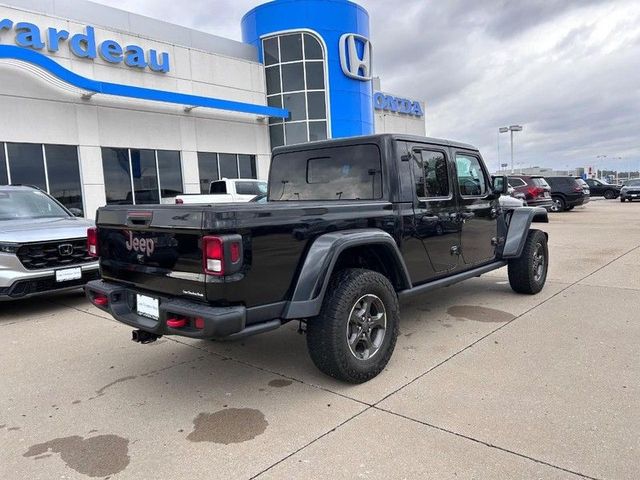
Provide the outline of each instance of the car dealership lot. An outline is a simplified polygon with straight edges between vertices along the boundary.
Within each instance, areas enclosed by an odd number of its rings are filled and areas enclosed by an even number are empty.
[[[355,386],[336,382],[316,371],[294,323],[278,331],[231,344],[166,337],[144,347],[129,341],[130,329],[92,307],[78,293],[0,305],[0,475],[4,478],[253,478],[638,478],[640,467],[640,356],[640,294],[640,204],[598,200],[572,211],[552,215],[549,226],[551,263],[547,287],[537,296],[518,296],[508,287],[505,270],[418,297],[403,305],[401,331],[395,353],[385,372],[366,384]]]

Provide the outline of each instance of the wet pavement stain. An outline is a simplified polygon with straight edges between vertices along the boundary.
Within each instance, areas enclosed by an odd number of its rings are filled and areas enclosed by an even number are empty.
[[[516,318],[513,314],[503,311],[485,307],[475,306],[461,305],[448,308],[447,314],[462,320],[468,320],[492,323],[492,322],[499,323],[507,322]]]
[[[281,379],[275,379],[268,382],[269,387],[282,388],[291,385],[293,382],[289,380]]]
[[[119,383],[125,382],[137,378],[137,376],[127,376],[118,379],[104,386],[97,390],[96,391],[96,395],[93,397],[89,398],[89,400],[93,400],[104,395],[106,390]]]
[[[230,408],[212,413],[200,413],[194,420],[194,429],[186,438],[193,442],[212,442],[226,445],[245,442],[251,440],[260,435],[266,430],[268,424],[263,413],[259,410],[246,408]]]
[[[48,442],[34,445],[22,456],[27,457],[35,457],[41,459],[50,452],[58,453],[67,466],[79,473],[92,477],[103,477],[121,472],[130,464],[130,458],[128,451],[129,440],[118,436],[111,435],[101,435],[85,439],[80,436],[72,436],[54,439]]]

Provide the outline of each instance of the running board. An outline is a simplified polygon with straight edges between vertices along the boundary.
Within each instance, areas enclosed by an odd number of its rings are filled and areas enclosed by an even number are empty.
[[[405,299],[420,294],[444,287],[447,287],[460,282],[471,278],[480,276],[489,272],[506,266],[509,263],[505,261],[498,261],[463,272],[427,283],[405,290],[399,292],[399,299]]]

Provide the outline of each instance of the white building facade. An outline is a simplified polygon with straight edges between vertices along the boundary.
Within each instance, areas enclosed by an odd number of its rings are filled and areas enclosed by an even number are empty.
[[[262,50],[249,43],[238,42],[82,0],[11,0],[11,5],[0,6],[0,183],[32,184],[52,194],[68,207],[80,209],[86,217],[93,218],[96,209],[106,204],[134,204],[172,202],[176,194],[205,192],[210,182],[219,178],[267,178],[274,132],[270,125],[288,129],[292,102],[301,98],[308,117],[311,103],[325,105],[325,117],[301,119],[308,126],[303,141],[333,137],[331,127],[328,78],[324,72],[324,90],[268,94]],[[379,110],[377,114],[375,131],[424,134],[424,113]],[[310,65],[323,76],[318,60],[303,60],[299,63]],[[333,60],[324,44],[324,62]],[[280,75],[291,62],[280,61]],[[308,87],[311,76],[305,73]]]

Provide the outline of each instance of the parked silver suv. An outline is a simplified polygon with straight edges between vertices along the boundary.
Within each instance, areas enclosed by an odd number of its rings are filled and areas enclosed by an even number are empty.
[[[24,186],[0,186],[0,301],[27,297],[55,291],[63,291],[82,287],[87,281],[99,278],[98,264],[95,258],[88,255],[86,242],[87,230],[93,223],[75,216],[52,197],[37,188]]]
[[[620,191],[620,201],[623,202],[627,201],[631,202],[634,200],[640,200],[640,179],[634,179],[626,181]]]

